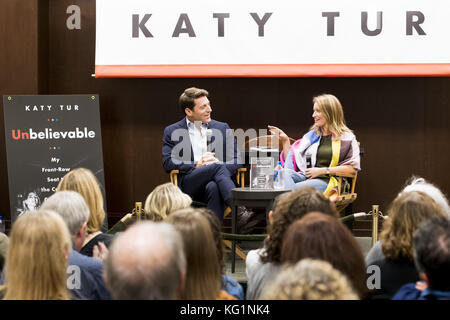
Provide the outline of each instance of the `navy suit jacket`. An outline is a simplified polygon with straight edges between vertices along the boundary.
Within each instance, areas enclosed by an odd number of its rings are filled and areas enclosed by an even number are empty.
[[[181,184],[184,175],[189,173],[195,169],[194,156],[185,117],[183,119],[165,128],[163,136],[162,159],[164,170],[169,173],[172,170],[180,170],[179,180]],[[240,155],[236,141],[227,123],[212,120],[207,124],[207,128],[213,130],[212,143],[213,148],[211,151],[216,153],[216,157],[225,164],[229,171],[234,174],[238,168],[242,167],[239,161]],[[184,150],[179,144],[185,141]],[[189,154],[185,155],[186,150]],[[174,148],[177,148],[173,154]]]

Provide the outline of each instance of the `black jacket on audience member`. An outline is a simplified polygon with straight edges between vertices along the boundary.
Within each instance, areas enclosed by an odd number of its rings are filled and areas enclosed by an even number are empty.
[[[93,255],[93,247],[99,243],[99,242],[103,242],[108,249],[113,239],[114,235],[110,234],[102,233],[100,233],[89,241],[88,243],[81,248],[80,253],[87,256],[92,257]]]
[[[369,299],[391,299],[402,286],[408,283],[419,281],[420,279],[413,262],[408,260],[394,260],[385,258],[372,263],[372,265],[376,265],[380,267],[381,284],[380,289],[377,289],[370,292]]]

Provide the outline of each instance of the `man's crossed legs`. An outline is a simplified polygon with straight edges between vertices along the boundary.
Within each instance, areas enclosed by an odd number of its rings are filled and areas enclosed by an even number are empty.
[[[184,176],[181,187],[182,191],[192,197],[193,199],[206,202],[208,209],[212,210],[222,222],[225,206],[230,205],[231,195],[231,190],[236,187],[231,178],[231,173],[223,163],[214,163],[209,165],[197,168],[190,173]]]

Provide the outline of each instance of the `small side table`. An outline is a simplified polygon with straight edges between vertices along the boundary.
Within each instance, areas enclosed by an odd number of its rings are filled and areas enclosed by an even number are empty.
[[[266,220],[267,224],[269,223],[268,219],[268,215],[273,206],[274,199],[279,195],[291,191],[287,189],[269,189],[265,190],[253,189],[246,187],[244,188],[234,188],[232,191],[232,233],[235,234],[237,233],[237,210],[238,206],[259,207],[264,207],[266,210]],[[234,273],[235,272],[236,244],[236,240],[232,240],[232,265],[231,272]]]

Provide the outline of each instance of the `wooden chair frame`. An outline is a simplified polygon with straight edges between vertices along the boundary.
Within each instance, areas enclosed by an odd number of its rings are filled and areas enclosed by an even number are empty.
[[[332,175],[337,179],[338,183],[338,198],[335,204],[338,211],[340,214],[347,206],[355,201],[357,197],[357,193],[355,191],[358,172],[353,173],[355,174],[338,174]],[[345,182],[345,179],[351,179],[350,190],[345,190],[343,186]]]

